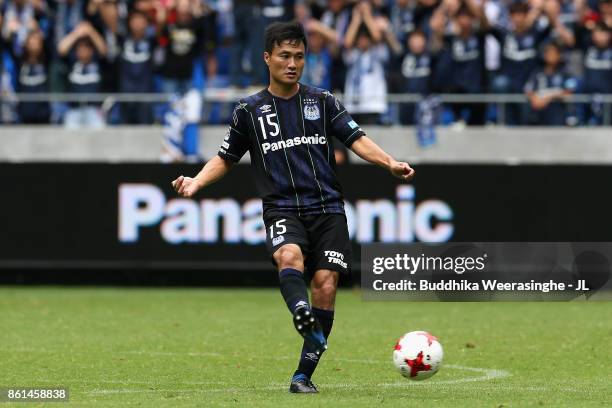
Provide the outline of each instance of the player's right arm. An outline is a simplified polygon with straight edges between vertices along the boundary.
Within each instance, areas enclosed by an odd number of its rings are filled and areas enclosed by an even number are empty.
[[[234,163],[227,161],[219,156],[215,156],[209,161],[195,177],[186,177],[182,175],[180,176],[172,182],[172,186],[179,195],[183,197],[193,197],[198,191],[220,179],[232,168]]]
[[[245,154],[249,147],[248,127],[246,105],[241,102],[235,109],[232,116],[232,122],[217,155],[207,162],[201,171],[194,177],[186,177],[182,175],[172,182],[172,186],[179,195],[185,197],[192,197],[200,190],[222,178],[241,158]]]
[[[365,135],[365,133],[351,117],[344,106],[331,94],[327,92],[325,101],[326,111],[330,119],[332,132],[346,147],[350,149],[363,159],[373,164],[375,164],[388,170],[395,176],[406,180],[413,179],[415,171],[406,163],[396,161],[373,141]]]

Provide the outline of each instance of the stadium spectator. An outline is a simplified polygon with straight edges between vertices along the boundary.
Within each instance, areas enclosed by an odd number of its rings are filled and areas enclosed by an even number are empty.
[[[389,53],[385,44],[381,42],[383,35],[378,24],[374,20],[370,3],[366,2],[361,2],[353,8],[352,18],[344,40],[345,51],[343,56],[347,67],[345,86],[345,106],[359,124],[375,124],[379,122],[381,114],[387,111],[387,84],[385,76],[384,65],[389,60]]]
[[[561,24],[558,15],[550,14],[546,25],[542,26],[538,21],[542,14],[543,6],[542,0],[533,0],[531,8],[527,3],[518,2],[511,5],[509,10],[510,14],[511,26],[509,30],[501,27],[494,27],[489,31],[499,42],[502,49],[500,74],[493,81],[493,91],[501,93],[521,93],[529,77],[537,67],[538,63],[539,48],[549,36],[553,27],[557,30],[560,39],[566,46],[573,46],[574,38],[571,32]],[[523,104],[511,104],[506,111],[507,122],[512,125],[525,124],[527,112]]]
[[[66,80],[68,75],[69,67],[66,59],[57,56],[58,47],[59,43],[71,33],[84,20],[85,16],[86,0],[64,0],[62,1],[54,1],[49,3],[53,11],[54,16],[53,21],[52,34],[50,40],[50,47],[49,84],[51,92],[69,92],[69,85]],[[60,123],[65,115],[66,105],[62,102],[52,102],[52,123]]]
[[[136,8],[136,3],[141,0],[136,1],[132,0],[112,0],[116,5],[119,18],[120,22],[125,22],[128,17],[128,13],[129,9]],[[109,0],[88,0],[86,10],[86,14],[90,19],[95,17],[99,12],[99,10],[104,2]]]
[[[102,77],[99,59],[106,54],[106,46],[103,39],[90,23],[82,22],[58,44],[58,54],[66,59],[71,66],[67,79],[70,92],[91,94],[100,92],[102,81]],[[65,126],[69,128],[90,127],[99,128],[104,126],[104,119],[99,107],[96,103],[91,102],[86,104],[72,104],[65,117],[64,122]]]
[[[62,1],[53,2],[55,8],[54,27],[54,44],[56,46],[84,20],[86,4],[85,0],[66,0]]]
[[[216,76],[218,71],[217,50],[219,41],[218,37],[219,13],[205,0],[201,0],[201,19],[203,26],[203,38],[202,42],[203,46],[203,51],[206,62],[206,74],[208,78],[212,78]]]
[[[433,15],[436,10],[441,4],[442,0],[417,0],[417,6],[416,21],[417,27],[422,29],[429,37],[430,31],[430,21]]]
[[[390,21],[385,14],[381,13],[374,16],[374,20],[380,31],[382,39],[386,45],[392,53],[396,57],[402,54],[403,50],[403,46],[399,41],[397,36],[395,34],[392,25]]]
[[[399,42],[403,44],[407,42],[409,35],[417,29],[416,18],[416,2],[409,0],[397,0],[392,2],[390,10],[390,19],[393,31]]]
[[[407,44],[407,51],[401,59],[400,66],[401,77],[398,91],[402,93],[418,94],[425,96],[429,94],[431,90],[431,76],[433,64],[433,57],[427,48],[427,39],[424,33],[420,29],[410,33],[406,40]],[[415,103],[402,103],[400,111],[400,123],[406,125],[411,125],[415,123]]]
[[[266,73],[265,65],[261,64],[261,56],[263,52],[263,44],[261,38],[263,38],[264,26],[261,8],[261,4],[259,0],[233,0],[234,27],[234,36],[231,50],[230,81],[231,85],[235,87],[243,87],[244,83],[242,78],[247,77],[250,85],[255,86],[259,86],[263,84]]]
[[[274,22],[284,22],[294,20],[294,0],[262,0],[262,12],[264,27],[265,27]]]
[[[529,99],[531,110],[531,117],[530,124],[537,125],[562,126],[566,124],[567,112],[567,106],[563,101],[564,97],[575,91],[577,85],[577,81],[565,73],[562,69],[562,48],[553,41],[545,46],[543,54],[544,67],[536,71],[527,82],[525,86],[525,92]]]
[[[612,28],[612,0],[599,0],[598,4],[599,18],[607,27]]]
[[[559,19],[560,23],[564,25],[571,32],[575,32],[579,23],[579,15],[577,10],[580,5],[581,0],[548,0],[549,2],[558,4],[559,10]],[[557,7],[553,5],[548,7]]]
[[[204,31],[203,10],[200,3],[192,0],[176,0],[174,9],[169,13],[157,13],[158,24],[162,26],[161,31],[163,37],[167,39],[164,62],[161,68],[162,80],[162,92],[183,95],[192,87],[192,79],[195,58],[201,58],[204,39]]]
[[[347,5],[346,0],[329,0],[328,7],[321,17],[321,22],[328,27],[334,30],[338,38],[337,42],[341,45],[344,41],[344,36],[351,20],[351,12]]]
[[[595,26],[592,31],[590,40],[584,55],[584,69],[583,92],[589,94],[595,95],[592,102],[588,108],[587,116],[586,120],[588,124],[601,124],[603,111],[605,107],[600,101],[597,95],[602,94],[612,94],[612,52],[611,29],[602,22],[598,22]]]
[[[349,25],[351,18],[351,12],[347,5],[347,0],[329,0],[327,8],[321,17],[321,22],[326,26],[334,30],[339,45],[343,47],[344,41],[344,37]],[[332,90],[344,90],[346,71],[345,63],[340,52],[333,60],[332,65],[331,86]]]
[[[442,54],[441,58],[445,58],[445,77],[449,79],[445,87],[450,93],[467,94],[483,94],[485,78],[484,56],[485,52],[485,38],[488,28],[488,22],[483,9],[472,0],[467,0],[462,3],[458,3],[454,0],[445,0],[432,17],[430,22],[432,32],[438,48],[442,48]],[[471,125],[484,125],[485,104],[480,103],[452,104],[455,121],[463,121],[463,111],[468,111],[467,123]],[[450,31],[445,30],[450,24]],[[477,29],[473,28],[478,25]]]
[[[104,39],[106,46],[106,53],[103,59],[101,59],[102,77],[102,92],[106,92],[110,93],[118,91],[119,65],[118,58],[121,52],[121,44],[125,35],[125,28],[120,20],[118,5],[116,0],[92,0],[89,4],[97,3],[96,13],[92,17],[94,26]]]
[[[319,31],[312,30],[307,34],[309,47],[305,56],[306,62],[305,69],[301,81],[305,84],[329,90],[331,89],[332,52],[329,49],[326,37]]]
[[[442,3],[438,0],[396,0],[391,2],[389,9],[389,18],[393,32],[401,44],[406,44],[409,34],[415,31],[423,31],[428,37],[430,30],[430,20],[434,12]]]
[[[302,83],[331,91],[331,81],[333,62],[333,58],[339,54],[336,32],[310,16],[310,12],[303,3],[297,3],[295,9],[296,20],[301,23],[307,33],[308,47],[305,58],[306,59],[305,68],[302,77]]]
[[[0,95],[2,95],[2,99],[0,99],[0,123],[12,123],[16,122],[17,118],[15,106],[15,96],[10,74],[6,68],[4,61],[0,60]]]
[[[48,24],[46,20],[47,11],[47,7],[44,0],[11,0],[5,6],[2,28],[2,37],[8,47],[10,48],[13,55],[20,57],[23,51],[24,45],[30,31],[38,29],[46,29]]]
[[[43,33],[39,30],[32,30],[28,35],[25,41],[23,53],[18,65],[17,88],[17,92],[24,93],[47,93],[49,84],[46,61],[47,55],[44,42]],[[48,123],[50,116],[50,107],[48,102],[21,102],[18,107],[20,123],[37,124]]]
[[[149,24],[148,16],[143,12],[136,10],[130,14],[128,22],[129,33],[122,45],[122,51],[119,58],[119,90],[123,93],[145,93],[153,91],[153,56],[155,48],[155,40],[147,36]],[[123,123],[136,124],[152,123],[151,105],[147,103],[121,103],[121,117]]]
[[[526,81],[536,72],[544,44],[551,40],[562,45],[565,71],[583,79],[577,92],[592,94],[594,102],[585,107],[585,123],[602,124],[605,108],[599,95],[611,92],[609,74],[610,45],[604,45],[612,27],[612,0],[297,0],[293,8],[291,0],[234,0],[234,10],[228,0],[222,0],[230,22],[237,22],[234,48],[230,53],[232,61],[220,67],[229,70],[231,84],[237,85],[241,76],[267,77],[259,53],[264,21],[295,19],[305,27],[310,44],[306,57],[308,62],[302,79],[304,83],[331,90],[342,90],[359,103],[366,88],[376,96],[366,103],[372,107],[386,91],[425,94],[434,92],[481,93],[488,91],[500,93],[523,93]],[[34,92],[27,86],[45,77],[40,89],[64,93],[75,87],[65,80],[74,66],[72,58],[57,58],[58,44],[82,22],[89,21],[102,36],[107,53],[95,55],[102,78],[100,92],[151,92],[153,67],[161,67],[161,90],[183,93],[194,84],[201,84],[199,72],[193,69],[204,55],[206,78],[217,74],[216,31],[232,37],[233,27],[218,27],[216,11],[204,0],[3,0],[0,17],[5,83],[13,85],[16,91]],[[30,65],[23,56],[31,31],[39,31],[46,46],[42,62]],[[143,39],[128,32],[127,10],[140,10],[159,25],[147,24]],[[131,104],[121,108],[122,120],[128,123],[151,123],[150,110],[142,104]],[[507,104],[505,111],[506,124],[527,124],[531,104]],[[483,123],[484,105],[451,105],[457,117],[462,111],[471,124]],[[373,112],[362,106],[354,106],[356,115],[365,123],[378,120],[380,107]],[[355,11],[361,20],[350,47],[346,47],[346,38]],[[403,124],[413,123],[411,104],[401,104],[398,119]],[[50,122],[57,122],[63,115],[62,103],[52,102]],[[416,44],[425,42],[424,50],[417,52],[410,45],[413,32]],[[29,117],[13,102],[15,112],[19,111],[25,122],[43,120]],[[485,6],[489,27],[475,24],[477,19],[483,20]],[[30,113],[37,112],[46,117],[46,109],[31,109]],[[362,14],[363,9],[368,9],[370,27]],[[492,35],[485,37],[486,49],[482,49],[481,40],[485,32]],[[109,124],[120,118],[113,109]],[[249,79],[250,84],[260,86],[258,79]],[[124,43],[129,43],[130,50],[123,52]],[[156,32],[158,44],[151,40]],[[486,60],[486,70],[481,63],[484,56]],[[135,20],[143,22],[140,14]]]

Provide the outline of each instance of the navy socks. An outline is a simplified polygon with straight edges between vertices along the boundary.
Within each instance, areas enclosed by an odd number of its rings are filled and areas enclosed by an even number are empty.
[[[294,378],[304,375],[310,379],[318,364],[320,356],[319,356],[304,342],[298,367],[293,377]],[[320,324],[326,340],[330,334],[333,324],[334,314],[334,310],[324,310],[313,307],[312,310],[314,315]]]
[[[298,270],[290,268],[284,268],[279,273],[279,281],[281,293],[291,313],[293,314],[296,308],[304,305],[309,306],[307,287],[303,277],[303,273]]]

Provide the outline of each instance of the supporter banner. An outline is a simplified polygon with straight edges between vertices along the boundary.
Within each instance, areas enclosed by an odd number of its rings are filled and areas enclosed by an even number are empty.
[[[2,215],[0,267],[40,267],[76,265],[213,269],[271,268],[263,244],[265,231],[261,216],[261,203],[257,196],[249,166],[238,165],[222,180],[192,199],[178,198],[169,182],[180,174],[194,175],[201,166],[149,164],[4,164],[0,166],[0,179],[3,189],[0,211]],[[606,181],[612,178],[612,167],[583,166],[496,166],[426,165],[416,166],[417,176],[413,183],[405,184],[373,166],[349,165],[337,170],[345,191],[347,217],[351,236],[355,243],[355,259],[359,259],[359,244],[427,242],[578,241],[609,241],[612,222],[612,195]]]

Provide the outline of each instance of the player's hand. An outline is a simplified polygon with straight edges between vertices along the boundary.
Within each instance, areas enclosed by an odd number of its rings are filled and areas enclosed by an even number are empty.
[[[189,177],[185,177],[182,175],[172,182],[172,185],[175,190],[180,196],[185,197],[193,197],[201,187],[198,181],[194,178]]]
[[[395,161],[390,167],[390,171],[394,176],[407,181],[411,180],[415,174],[415,169],[411,168],[409,164],[404,162],[399,162]]]

